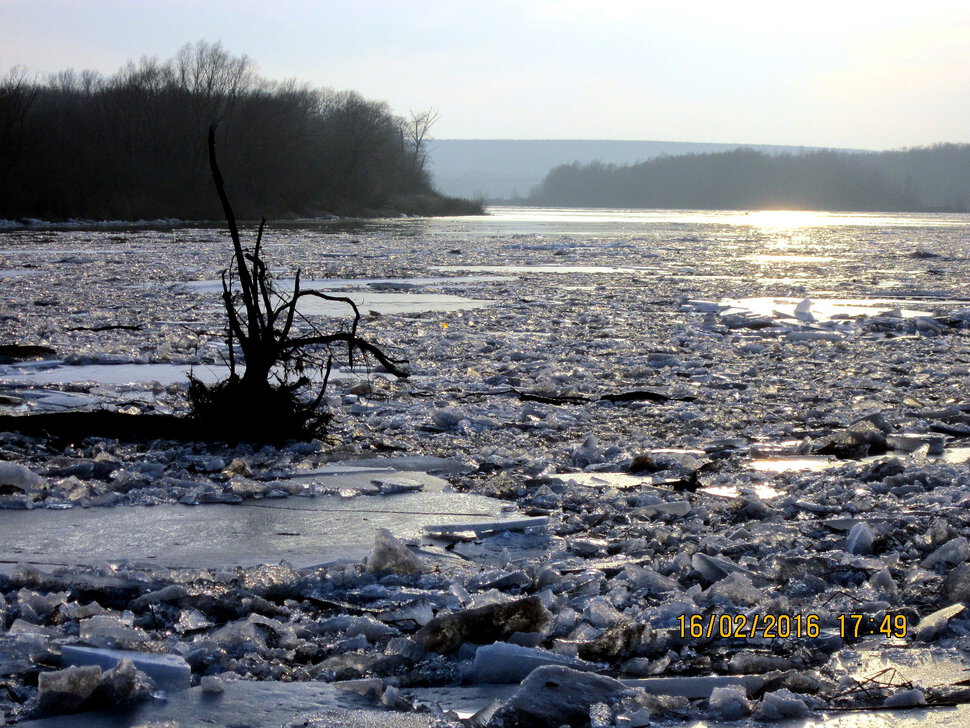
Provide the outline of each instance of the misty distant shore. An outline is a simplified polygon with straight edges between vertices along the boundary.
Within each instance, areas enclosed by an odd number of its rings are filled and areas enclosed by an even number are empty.
[[[970,145],[941,144],[933,147],[874,153],[860,153],[823,150],[795,153],[772,154],[744,147],[733,151],[660,157],[636,164],[574,163],[557,166],[522,200],[525,204],[595,207],[756,210],[767,209],[828,210],[871,212],[964,212],[970,209]]]
[[[885,152],[770,145],[744,146],[728,144],[605,140],[449,140],[429,141],[429,166],[435,186],[446,194],[484,198],[489,203],[576,207],[611,207],[653,209],[801,209],[861,211],[961,212],[970,209],[970,145],[942,144],[931,147]]]

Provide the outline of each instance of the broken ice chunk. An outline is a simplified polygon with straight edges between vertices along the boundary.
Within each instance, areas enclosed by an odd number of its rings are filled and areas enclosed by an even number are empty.
[[[893,708],[909,707],[927,704],[923,690],[919,688],[901,690],[886,698],[883,704],[884,707]]]
[[[466,416],[459,410],[452,408],[442,408],[432,412],[432,421],[437,427],[443,430],[448,430],[456,428],[459,424]]]
[[[946,438],[942,435],[930,433],[895,433],[887,435],[887,446],[894,450],[904,452],[914,452],[923,447],[927,447],[927,455],[941,455],[944,451]]]
[[[599,665],[576,658],[563,655],[540,648],[521,646],[504,642],[496,642],[489,645],[483,645],[476,650],[469,676],[478,683],[501,684],[517,683],[526,677],[535,669],[544,665],[558,665],[584,671],[596,670]]]
[[[102,672],[100,682],[90,699],[96,705],[104,704],[113,705],[135,702],[149,698],[156,686],[152,679],[143,672],[138,670],[130,659],[122,659],[112,669]]]
[[[970,564],[964,563],[951,570],[944,580],[943,589],[943,593],[948,603],[963,602],[970,601]]]
[[[747,699],[745,689],[739,686],[729,685],[714,688],[710,695],[708,703],[708,714],[717,718],[729,721],[735,721],[746,717],[751,714],[752,704]]]
[[[381,621],[388,623],[400,624],[412,623],[418,627],[423,626],[432,620],[434,616],[431,604],[427,599],[422,598],[393,609],[389,609],[379,614],[378,617]]]
[[[549,522],[549,518],[544,516],[500,521],[484,521],[453,524],[433,524],[424,526],[425,531],[432,534],[445,534],[465,532],[473,532],[477,535],[494,532],[527,530],[535,528],[545,528]]]
[[[667,677],[624,680],[624,684],[641,689],[650,694],[680,696],[694,699],[701,698],[708,698],[717,687],[736,686],[748,696],[754,695],[763,689],[765,682],[763,678],[756,676],[722,675],[703,676]]]
[[[225,683],[220,677],[213,675],[206,675],[201,678],[200,685],[202,692],[211,695],[216,695],[224,693],[225,689]]]
[[[421,573],[425,568],[420,560],[386,528],[379,528],[370,554],[367,560],[366,570],[371,573],[385,571],[406,575]]]
[[[57,636],[58,632],[56,629],[47,627],[29,622],[20,618],[16,618],[13,622],[8,630],[8,634],[13,635],[23,634],[51,636]]]
[[[65,645],[62,649],[62,664],[79,667],[95,665],[106,670],[113,668],[123,660],[128,660],[136,668],[150,677],[161,688],[168,690],[180,690],[189,688],[191,673],[190,667],[182,657],[169,654],[157,654],[120,650],[95,648],[76,645]]]
[[[733,673],[740,674],[762,675],[777,670],[783,671],[793,668],[792,662],[789,658],[776,655],[760,650],[744,650],[735,651],[728,663]]]
[[[100,614],[81,621],[80,626],[80,635],[81,639],[91,645],[99,647],[112,647],[124,643],[149,641],[149,636],[145,631],[132,625],[133,620],[130,614],[123,617],[107,614]]]
[[[22,587],[17,594],[17,599],[20,609],[20,615],[25,621],[41,623],[53,612],[55,608],[64,604],[70,596],[70,592],[53,592],[43,595]]]
[[[594,661],[605,661],[612,662],[622,655],[628,655],[638,649],[649,637],[647,624],[626,621],[617,624],[607,629],[603,633],[589,641],[578,645],[578,655],[584,659]]]
[[[691,506],[689,502],[685,501],[673,501],[643,506],[636,509],[636,512],[641,515],[646,516],[657,514],[668,514],[678,516],[685,516],[691,512]]]
[[[545,628],[552,617],[537,595],[509,602],[492,604],[452,614],[437,616],[416,633],[415,640],[426,649],[441,653],[448,653],[458,649],[465,642],[484,644],[506,639],[516,632],[537,632]]]
[[[800,321],[813,322],[816,320],[814,315],[811,310],[813,303],[812,299],[806,298],[799,302],[794,309],[794,317]]]
[[[754,586],[749,578],[740,573],[734,572],[711,586],[707,592],[710,597],[720,599],[735,604],[755,605],[765,602],[765,596],[762,591]]]
[[[709,556],[698,551],[691,558],[691,565],[707,581],[713,583],[721,580],[733,573],[738,573],[746,576],[753,582],[765,583],[764,578],[726,559]]]
[[[636,694],[633,690],[617,680],[607,677],[574,670],[559,666],[544,666],[536,669],[524,680],[519,688],[494,715],[489,725],[500,725],[506,728],[558,728],[563,725],[578,726],[590,726],[590,708],[597,703],[612,705],[627,697]]]
[[[70,712],[81,706],[94,692],[101,680],[102,670],[98,665],[81,667],[71,667],[57,671],[40,673],[38,677],[39,699],[41,710],[46,713],[55,714]]]
[[[846,541],[846,551],[851,554],[860,555],[870,554],[875,537],[874,533],[867,523],[863,522],[859,522],[853,526],[848,535]]]
[[[350,617],[346,630],[346,637],[352,637],[358,635],[363,635],[369,642],[374,642],[399,635],[398,630],[383,623],[368,615]]]
[[[960,564],[966,561],[970,555],[970,543],[966,537],[961,536],[950,540],[945,543],[925,558],[920,564],[922,568],[931,568],[937,563],[942,561],[954,565]]]
[[[760,721],[775,721],[787,718],[796,718],[805,716],[809,712],[809,707],[804,697],[784,688],[778,690],[767,692],[762,696],[762,701],[755,707],[754,718]]]
[[[148,606],[162,602],[175,601],[185,597],[188,593],[184,586],[177,584],[171,584],[163,588],[143,595],[133,600],[130,605],[131,609],[137,612],[141,612]]]
[[[57,714],[75,711],[81,708],[92,708],[101,705],[113,705],[147,699],[156,687],[149,677],[138,670],[130,660],[123,659],[110,670],[104,671],[97,665],[70,667],[59,671],[42,673],[38,676],[39,698],[41,710],[46,713]]]
[[[948,606],[923,617],[917,625],[914,631],[915,638],[922,641],[931,641],[940,635],[946,628],[950,619],[964,611],[965,606],[961,603]]]
[[[604,629],[612,626],[623,620],[623,614],[618,611],[605,597],[597,596],[590,600],[583,613],[584,618],[591,624],[597,628]]]
[[[872,587],[879,590],[889,595],[895,595],[898,591],[898,587],[888,567],[877,572],[870,578],[869,582]]]
[[[421,491],[425,486],[421,483],[412,479],[402,478],[395,478],[393,479],[373,479],[369,482],[376,486],[380,495],[387,495]]]
[[[5,492],[4,487],[24,492],[38,489],[45,484],[45,480],[24,466],[10,462],[0,462],[0,493]]]

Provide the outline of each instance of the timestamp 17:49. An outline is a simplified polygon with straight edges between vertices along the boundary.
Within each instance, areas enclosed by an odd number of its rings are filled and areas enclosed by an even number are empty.
[[[750,615],[709,613],[705,615],[680,615],[678,619],[680,636],[686,638],[728,639],[733,638],[756,639],[818,638],[821,634],[822,617],[816,614],[754,614]],[[856,614],[841,614],[834,617],[841,638],[856,638],[867,635],[880,635],[890,638],[906,638],[908,630],[908,620],[904,614],[888,614],[881,616],[860,613]]]
[[[879,635],[889,638],[906,638],[909,625],[906,615],[901,613],[891,614],[880,616],[869,614],[843,614],[836,617],[841,637],[858,637],[868,635]]]

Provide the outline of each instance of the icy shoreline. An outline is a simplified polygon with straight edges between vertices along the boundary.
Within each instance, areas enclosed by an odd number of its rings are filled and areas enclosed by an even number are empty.
[[[584,686],[595,726],[634,725],[663,718],[789,717],[826,707],[918,699],[900,682],[871,691],[868,703],[852,687],[851,653],[900,646],[916,652],[970,647],[967,611],[938,611],[969,601],[970,472],[952,456],[970,440],[970,328],[961,285],[968,275],[966,216],[941,216],[947,223],[784,227],[712,222],[616,223],[595,233],[542,221],[542,232],[507,233],[502,221],[400,221],[340,234],[291,229],[274,237],[271,253],[283,273],[301,265],[307,278],[397,279],[383,294],[465,296],[492,304],[475,309],[406,311],[367,316],[366,331],[408,355],[417,381],[400,383],[365,374],[336,381],[327,402],[337,420],[323,441],[281,449],[92,441],[65,446],[3,434],[3,460],[28,469],[0,477],[4,506],[33,509],[163,503],[257,501],[289,494],[276,476],[388,453],[459,460],[470,472],[447,475],[455,489],[508,500],[525,516],[550,519],[537,531],[424,536],[422,575],[369,574],[363,561],[300,571],[284,566],[237,570],[68,569],[60,576],[14,566],[0,580],[7,649],[21,657],[6,679],[19,698],[0,703],[9,720],[35,711],[29,655],[80,641],[179,655],[189,663],[192,678],[364,681],[386,705],[405,707],[412,689],[483,682],[491,660],[551,665]],[[179,282],[213,280],[227,253],[214,230],[88,234],[78,231],[9,234],[0,253],[2,267],[31,273],[5,277],[3,334],[10,341],[51,346],[63,362],[98,364],[140,361],[178,365],[218,363],[221,350],[217,303],[203,287]],[[22,380],[4,387],[8,409],[28,412],[50,398],[142,411],[180,411],[183,387],[139,382],[27,386]],[[418,631],[434,618],[518,601],[538,596],[544,615],[527,629],[470,637],[443,654],[429,649]],[[693,616],[706,625],[723,614],[752,625],[756,616],[818,617],[819,634],[782,637],[683,633]],[[718,684],[703,697],[644,692],[647,686],[580,680],[591,664],[598,675],[627,680],[684,677],[751,675],[765,681],[757,689]],[[873,625],[906,626],[886,634],[839,635],[848,614]],[[493,721],[524,722],[528,706],[511,698]],[[955,699],[953,690],[923,684],[922,700]],[[793,459],[775,470],[751,467],[758,458]],[[825,469],[799,469],[815,455],[832,461]],[[458,282],[460,270],[500,273]],[[139,325],[139,330],[91,330],[111,324]],[[754,298],[775,303],[739,309]],[[24,300],[42,315],[22,315]]]

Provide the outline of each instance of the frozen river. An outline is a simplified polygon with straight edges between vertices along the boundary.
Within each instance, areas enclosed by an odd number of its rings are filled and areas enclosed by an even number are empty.
[[[931,651],[970,649],[970,620],[960,605],[970,598],[970,470],[970,215],[608,210],[495,207],[487,217],[269,223],[265,256],[284,290],[299,268],[305,285],[355,301],[361,312],[360,333],[407,361],[412,377],[396,380],[368,362],[353,368],[337,360],[323,404],[334,418],[318,440],[279,448],[91,439],[73,443],[0,434],[0,506],[8,508],[3,561],[78,565],[78,572],[48,580],[11,562],[0,582],[2,626],[13,675],[32,650],[79,639],[79,609],[56,600],[92,599],[87,583],[140,584],[184,595],[150,611],[114,596],[104,607],[118,629],[162,652],[190,658],[194,685],[204,674],[299,682],[361,678],[396,706],[394,688],[474,685],[488,664],[471,643],[442,656],[415,649],[417,620],[537,595],[550,618],[533,632],[502,635],[494,649],[517,667],[543,660],[692,696],[681,708],[650,703],[658,719],[718,720],[732,712],[806,711],[815,725],[910,725],[902,715],[824,713],[824,709],[939,697],[940,675],[917,696],[902,677],[850,688],[885,653],[918,676]],[[106,408],[130,412],[184,412],[186,371],[211,380],[224,374],[226,348],[219,289],[231,246],[219,227],[93,228],[77,225],[0,231],[0,340],[40,348],[31,357],[0,349],[0,408],[4,414]],[[818,615],[825,633],[812,639],[689,639],[675,634],[678,619],[724,613],[749,620],[754,614]],[[370,467],[382,457],[455,464],[447,473],[418,476],[427,492],[383,492],[370,474],[302,500],[300,482],[332,462]],[[377,578],[362,567],[379,524],[424,547],[425,573]],[[457,519],[548,518],[543,533],[453,534],[446,527]],[[728,677],[763,676],[762,690],[698,700],[690,677]],[[908,634],[839,636],[839,614],[904,619]],[[329,301],[301,310],[302,321],[326,329],[348,327],[347,306]],[[257,619],[225,612],[229,597],[263,605]],[[35,717],[28,708],[0,695],[5,717]],[[946,724],[941,712],[923,708],[919,720]],[[253,563],[290,561],[263,574]],[[338,555],[352,560],[337,567],[318,565]],[[441,526],[428,546],[427,519]]]

